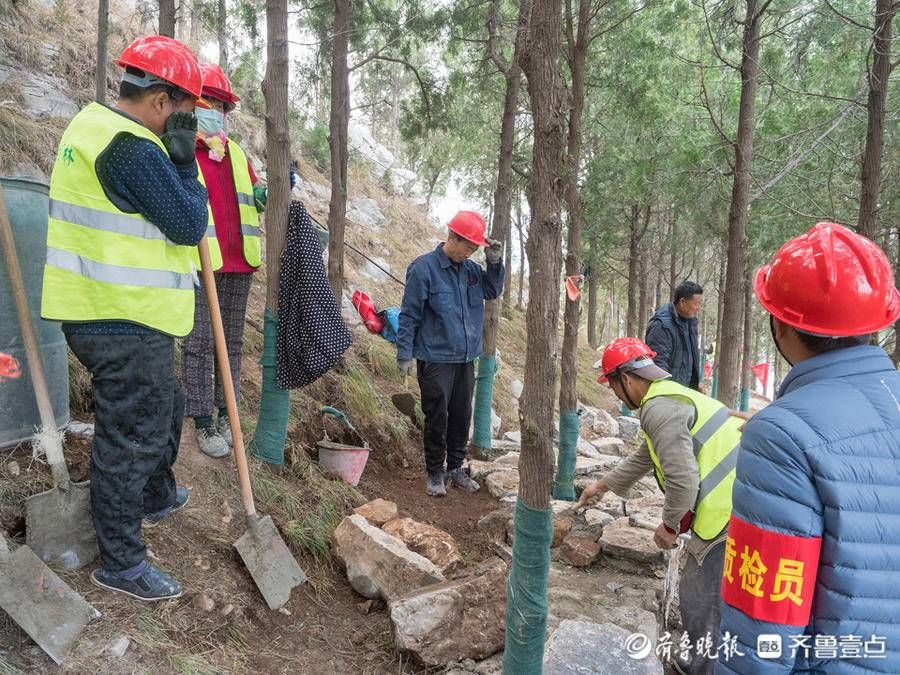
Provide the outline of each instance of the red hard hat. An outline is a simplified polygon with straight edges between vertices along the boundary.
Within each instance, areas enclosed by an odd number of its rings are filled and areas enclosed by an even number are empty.
[[[473,211],[459,211],[451,220],[448,225],[449,229],[461,237],[479,246],[486,247],[491,245],[485,239],[485,223],[482,217],[477,213]]]
[[[128,66],[138,69],[174,85],[199,99],[201,95],[202,81],[199,64],[195,56],[186,45],[172,38],[153,35],[137,39],[124,49],[116,64],[124,68]]]
[[[610,375],[622,366],[636,359],[654,359],[657,354],[643,341],[637,338],[629,337],[624,337],[617,339],[605,347],[601,361],[601,374],[598,379],[598,383],[606,383]]]
[[[211,98],[232,104],[237,103],[240,99],[233,91],[228,77],[218,65],[206,63],[200,63],[200,68],[202,79],[202,93],[205,98]]]
[[[874,242],[838,224],[822,222],[815,225],[805,234],[791,239],[780,248],[770,263],[757,271],[754,284],[756,296],[763,307],[776,318],[802,331],[822,336],[843,337],[869,334],[893,324],[900,314],[900,292],[896,290],[893,271],[886,255]]]

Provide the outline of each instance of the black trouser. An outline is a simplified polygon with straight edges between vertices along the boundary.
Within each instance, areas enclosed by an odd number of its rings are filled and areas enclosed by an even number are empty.
[[[474,363],[435,363],[419,361],[417,366],[422,408],[425,417],[424,444],[426,468],[430,475],[444,471],[445,456],[448,472],[460,467],[464,461],[472,413],[472,401],[474,386]]]
[[[104,571],[115,572],[131,569],[145,559],[145,547],[141,538],[141,522],[144,515],[158,511],[174,504],[176,485],[172,467],[175,461],[180,440],[184,398],[174,371],[174,338],[159,333],[138,335],[67,335],[68,344],[78,359],[92,373],[92,387],[95,416],[95,435],[92,448],[91,481],[92,517],[98,540]]]
[[[719,645],[719,631],[721,611],[720,593],[724,563],[725,541],[716,544],[706,553],[701,566],[689,552],[682,572],[679,590],[680,605],[683,627],[690,637],[692,644],[696,645],[698,640],[710,636],[713,642],[712,647],[713,654]],[[691,652],[691,662],[689,672],[693,675],[711,675],[715,670],[716,660],[707,658],[695,650]]]

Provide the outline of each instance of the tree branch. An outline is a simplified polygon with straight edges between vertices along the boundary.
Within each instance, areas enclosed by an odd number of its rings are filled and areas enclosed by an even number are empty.
[[[836,15],[846,22],[858,28],[865,30],[869,32],[873,32],[874,28],[858,22],[839,11],[833,6],[830,0],[825,0],[826,6]]]
[[[427,87],[417,68],[408,61],[404,59],[395,57],[374,54],[363,61],[368,62],[374,60],[378,60],[402,65],[412,72],[416,79],[420,89],[426,109],[426,115],[429,120],[431,119],[431,109],[430,98]],[[354,68],[359,67],[362,63],[355,65]]]
[[[700,67],[700,77],[701,97],[704,107],[707,111],[711,122],[714,128],[723,142],[730,147],[734,147],[736,143],[726,134],[715,117],[712,110],[705,84],[704,68]]]
[[[487,44],[488,56],[502,74],[506,75],[511,65],[505,62],[499,52],[497,35],[498,11],[499,0],[491,0],[488,18],[488,39]]]

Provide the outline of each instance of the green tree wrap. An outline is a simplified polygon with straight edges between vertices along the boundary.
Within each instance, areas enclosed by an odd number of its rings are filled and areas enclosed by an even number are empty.
[[[474,446],[487,450],[492,447],[491,410],[492,406],[493,383],[497,369],[497,362],[496,357],[482,354],[479,359],[474,401],[474,428],[472,442]]]
[[[740,390],[740,411],[747,412],[749,411],[750,395],[750,391],[747,387]]]
[[[554,484],[553,494],[556,499],[570,501],[574,501],[576,497],[573,483],[576,464],[576,453],[580,429],[579,415],[577,411],[569,410],[560,412],[560,422],[559,445],[556,478]]]
[[[262,460],[272,464],[280,465],[284,464],[284,451],[289,413],[289,391],[278,388],[276,381],[276,360],[277,316],[266,308],[264,323],[264,341],[263,352],[259,362],[262,367],[263,375],[262,387],[257,426],[249,447],[250,453]]]
[[[515,508],[513,556],[511,569],[507,584],[507,599],[505,649],[503,659],[503,672],[508,675],[541,675],[548,609],[547,595],[551,545],[553,532],[551,511],[533,509],[525,505],[521,500],[517,500]]]

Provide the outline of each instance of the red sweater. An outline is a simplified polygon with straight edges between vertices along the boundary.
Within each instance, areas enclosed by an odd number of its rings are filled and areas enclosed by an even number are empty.
[[[249,265],[244,257],[242,240],[240,232],[240,220],[235,185],[232,174],[230,157],[226,156],[220,163],[210,159],[208,146],[198,137],[196,149],[197,162],[205,180],[218,241],[222,253],[223,267],[217,272],[240,273],[253,273],[256,268]],[[248,159],[248,168],[251,180],[254,185],[259,181]]]

